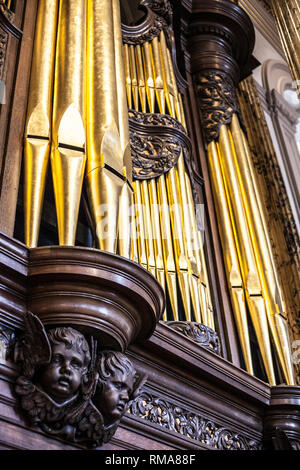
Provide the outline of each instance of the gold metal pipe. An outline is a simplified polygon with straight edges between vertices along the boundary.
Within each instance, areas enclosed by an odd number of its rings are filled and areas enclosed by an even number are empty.
[[[99,2],[88,0],[87,25],[88,32],[87,37],[87,186],[92,213],[96,229],[98,248],[115,253],[117,244],[117,229],[119,209],[119,199],[124,183],[124,152],[118,126],[119,121],[118,102],[118,96],[116,80],[116,66],[113,15],[113,6],[110,0]],[[121,82],[117,86],[122,86]]]
[[[147,257],[147,266],[149,271],[156,277],[156,271],[155,256],[153,242],[153,236],[151,220],[151,212],[149,195],[148,190],[148,185],[146,180],[143,180],[140,184],[142,199],[143,212],[145,233],[145,241]]]
[[[60,2],[57,42],[55,73],[54,102],[53,107],[53,127],[51,159],[52,174],[57,215],[59,241],[60,245],[73,245],[75,241],[78,214],[86,159],[85,154],[85,131],[84,127],[85,95],[84,91],[85,77],[85,0],[71,0],[67,2]]]
[[[154,77],[153,62],[153,58],[152,49],[150,43],[146,41],[142,46],[145,79],[146,89],[146,94],[150,113],[155,113],[155,94]]]
[[[160,225],[160,210],[158,202],[157,188],[155,179],[151,179],[148,183],[149,195],[151,210],[152,231],[153,235],[153,242],[155,258],[156,272],[156,276],[165,291],[166,287],[164,267],[163,253],[162,244],[162,239]],[[164,310],[163,316],[163,320],[167,321],[166,312]]]
[[[151,43],[151,46],[153,55],[154,71],[154,79],[156,95],[159,111],[161,114],[165,114],[165,95],[163,75],[163,71],[161,63],[161,56],[158,37],[154,37]]]
[[[300,11],[299,2],[296,0],[271,0],[271,5],[282,43],[293,78],[296,81],[296,85],[299,91],[300,89],[300,32],[299,34],[300,26]]]
[[[284,320],[277,322],[272,319],[273,315],[283,315],[285,309],[283,303],[281,292],[272,257],[263,211],[258,202],[259,194],[255,183],[255,176],[251,167],[251,163],[247,154],[249,151],[245,137],[243,135],[237,116],[234,114],[231,126],[233,139],[237,154],[236,164],[241,186],[243,192],[243,196],[255,254],[262,287],[272,335],[281,366],[286,380],[288,384],[294,384],[293,372],[293,368],[291,360],[291,352],[289,346],[289,339],[286,331],[281,328]],[[277,325],[280,325],[280,329],[277,333]]]
[[[128,102],[128,106],[131,110],[132,106],[132,86],[130,61],[129,52],[129,47],[126,43],[123,46],[123,54],[124,66],[125,78],[127,97]]]
[[[255,331],[264,363],[270,385],[275,385],[275,377],[268,328],[266,328],[266,314],[260,281],[257,269],[255,257],[252,246],[242,194],[234,162],[236,161],[235,149],[230,138],[230,132],[225,124],[220,127],[220,151],[222,159],[221,166],[222,170],[228,189],[228,202],[232,209],[232,213],[233,217],[232,222],[234,229],[236,244],[238,251],[242,276],[245,289],[246,298]],[[261,297],[263,302],[258,299]]]
[[[130,259],[135,262],[139,264],[139,258],[137,240],[137,235],[136,218],[135,207],[135,203],[134,192],[132,195],[132,202],[130,214],[131,218],[131,231],[130,229],[131,237],[131,250]]]
[[[118,84],[117,89],[118,111],[118,126],[119,130],[121,147],[123,154],[123,175],[126,179],[123,184],[120,196],[120,201],[118,223],[118,229],[119,251],[120,255],[130,258],[130,241],[131,237],[130,230],[130,208],[132,199],[131,194],[132,191],[127,181],[132,182],[132,162],[130,144],[129,126],[128,117],[128,109],[126,95],[124,63],[122,50],[123,48],[121,26],[120,5],[119,0],[112,0],[113,12],[115,63],[116,80]]]
[[[161,31],[159,39],[160,39],[159,43],[163,67],[162,67],[164,82],[164,86],[166,97],[167,107],[171,116],[175,117],[176,114],[175,107],[174,93],[173,84],[170,71],[167,50],[167,46],[165,36],[163,31]]]
[[[31,247],[37,247],[46,175],[50,152],[50,148],[52,112],[52,103],[54,72],[55,51],[58,7],[58,0],[40,0],[38,8],[33,55],[31,72],[25,134],[24,177],[24,221],[25,243]]]
[[[183,232],[182,229],[182,210],[180,196],[178,174],[176,167],[172,167],[166,176],[166,179],[169,203],[171,211],[171,218],[172,234],[175,258],[176,270],[181,294],[187,321],[191,321],[191,309],[190,300],[188,262],[186,257]]]
[[[246,368],[249,373],[253,374],[253,368],[250,344],[248,324],[243,285],[233,231],[231,218],[227,200],[225,183],[223,177],[220,165],[220,155],[218,146],[215,142],[211,142],[208,147],[208,157],[215,204],[218,216],[219,231],[222,242],[225,266],[232,302],[232,306],[243,356],[245,362]]]
[[[129,48],[130,65],[131,81],[131,86],[132,94],[133,98],[134,108],[137,112],[139,109],[139,93],[138,78],[136,64],[135,54],[135,50],[133,45],[130,45]]]
[[[168,47],[166,51],[167,52],[167,56],[168,64],[170,72],[172,87],[174,91],[175,101],[175,116],[173,117],[177,117],[178,120],[183,123],[184,121],[184,116],[181,116],[179,100],[179,94],[177,89],[177,85],[175,76],[173,64],[170,51]]]
[[[147,255],[145,241],[146,235],[145,237],[144,217],[142,197],[140,183],[137,179],[133,184],[134,191],[135,211],[135,217],[137,238],[138,252],[139,262],[146,270],[148,266],[147,259]]]
[[[156,179],[158,201],[160,208],[160,221],[162,240],[163,255],[166,278],[170,301],[175,322],[179,320],[177,298],[176,269],[173,250],[171,226],[170,211],[164,174]]]
[[[144,73],[144,69],[142,53],[141,46],[136,44],[135,49],[136,60],[137,70],[138,82],[139,94],[141,105],[141,111],[146,114],[147,107],[146,90],[146,86]]]

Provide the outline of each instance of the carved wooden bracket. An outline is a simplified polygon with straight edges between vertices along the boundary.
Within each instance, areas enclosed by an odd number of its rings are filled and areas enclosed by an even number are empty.
[[[131,109],[129,112],[129,121],[131,148],[133,167],[133,177],[136,179],[151,179],[167,172],[176,164],[183,149],[191,151],[191,142],[185,131],[184,127],[175,119],[167,115],[144,113],[138,112]]]
[[[230,76],[223,72],[214,70],[209,71],[204,71],[195,75],[196,89],[201,119],[206,142],[208,143],[218,138],[221,125],[226,124],[230,124],[232,119],[233,114],[238,114],[241,120],[241,114],[238,100],[234,84]]]

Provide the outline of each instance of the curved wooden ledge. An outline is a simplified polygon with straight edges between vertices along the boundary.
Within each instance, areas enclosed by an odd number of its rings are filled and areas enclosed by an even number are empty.
[[[28,271],[28,309],[39,317],[45,326],[64,325],[72,326],[98,338],[101,346],[125,351],[132,342],[149,338],[152,334],[159,319],[164,309],[164,294],[160,285],[150,273],[137,264],[122,257],[95,249],[75,247],[53,246],[36,248],[29,250]]]

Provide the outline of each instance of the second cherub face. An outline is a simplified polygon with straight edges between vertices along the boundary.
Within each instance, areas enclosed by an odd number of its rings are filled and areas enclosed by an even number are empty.
[[[128,374],[116,369],[114,373],[107,381],[103,382],[103,387],[102,392],[98,398],[96,405],[101,412],[104,418],[105,424],[110,424],[120,419],[127,410],[128,403],[133,392],[134,384],[134,377],[132,374]]]
[[[78,390],[81,384],[83,376],[86,370],[84,363],[85,357],[84,353],[78,351],[68,347],[62,342],[53,345],[51,362],[44,370],[40,378],[40,382],[46,392],[58,403],[62,403],[73,397]]]

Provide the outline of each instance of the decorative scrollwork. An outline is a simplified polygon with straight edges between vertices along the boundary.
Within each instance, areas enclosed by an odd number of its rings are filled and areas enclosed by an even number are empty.
[[[197,93],[202,125],[204,131],[206,142],[207,144],[215,140],[219,137],[219,131],[222,124],[230,124],[234,113],[238,114],[240,117],[240,108],[234,84],[229,75],[220,71],[204,71],[196,76]]]
[[[130,139],[132,152],[133,173],[134,179],[149,179],[160,175],[169,171],[177,162],[181,152],[181,147],[177,139],[173,137],[163,138],[151,136],[143,137],[132,132]]]
[[[133,177],[136,179],[148,179],[156,177],[167,172],[176,164],[183,149],[190,149],[191,145],[190,141],[182,125],[175,119],[169,116],[160,114],[141,113],[133,110],[129,110],[129,121],[131,148],[133,165]]]
[[[215,423],[211,420],[198,415],[191,411],[186,410],[179,406],[145,392],[131,403],[128,411],[133,415],[177,433],[200,442],[210,448],[222,450],[258,450],[262,448],[262,444],[258,441],[245,436],[228,429]]]
[[[192,322],[183,322],[171,321],[166,323],[167,325],[180,332],[186,336],[200,345],[216,353],[216,354],[220,354],[220,342],[216,332],[212,329],[203,324]]]

